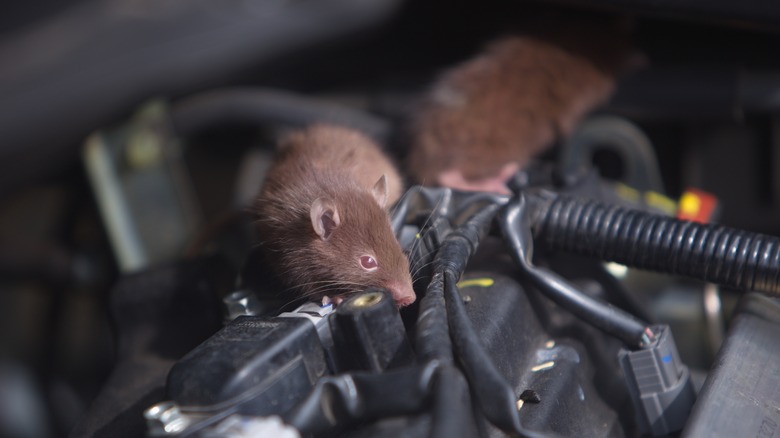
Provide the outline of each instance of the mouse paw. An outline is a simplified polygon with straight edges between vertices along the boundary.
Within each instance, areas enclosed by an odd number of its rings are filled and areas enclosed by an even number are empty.
[[[510,195],[511,192],[505,183],[520,169],[518,163],[512,162],[504,165],[496,175],[479,179],[466,179],[463,174],[459,169],[450,169],[439,174],[438,181],[439,185],[465,191],[479,191],[496,193]]]

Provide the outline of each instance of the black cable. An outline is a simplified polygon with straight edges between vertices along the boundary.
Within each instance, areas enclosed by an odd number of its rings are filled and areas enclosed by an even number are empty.
[[[445,364],[453,364],[452,348],[448,328],[443,288],[443,274],[438,273],[433,276],[428,286],[425,296],[421,299],[416,327],[415,347],[418,358],[422,361],[437,360]]]
[[[391,226],[397,236],[406,222],[408,211],[411,209],[417,213],[425,212],[426,222],[433,222],[442,217],[451,218],[450,211],[454,193],[450,188],[434,188],[418,186],[414,186],[407,190],[405,194],[393,208],[393,213],[391,219]]]
[[[433,438],[451,438],[460,437],[469,438],[478,436],[468,383],[461,372],[454,366],[441,366],[438,371],[434,381],[433,395],[432,425],[428,437]]]
[[[184,136],[191,135],[205,129],[226,124],[267,125],[280,125],[290,127],[304,127],[314,123],[331,123],[356,129],[378,140],[385,140],[389,134],[390,126],[385,120],[359,110],[320,100],[300,96],[293,93],[276,90],[256,88],[230,88],[201,93],[183,99],[173,104],[170,111],[171,120],[178,133]]]
[[[503,235],[513,257],[527,277],[547,296],[561,306],[591,324],[612,335],[617,337],[630,346],[635,347],[643,347],[652,342],[652,334],[647,325],[620,309],[611,305],[589,297],[551,271],[532,265],[532,241],[531,226],[534,209],[529,203],[526,195],[522,193],[503,208],[499,222]]]
[[[435,361],[430,361],[424,365],[376,373],[360,372],[320,378],[308,397],[300,403],[291,411],[284,415],[284,422],[293,426],[303,434],[319,435],[339,429],[358,422],[387,417],[414,414],[420,412],[428,406],[435,378],[441,365]]]
[[[316,436],[330,435],[351,425],[381,418],[418,414],[433,405],[430,437],[435,438],[466,438],[476,436],[477,432],[472,412],[468,385],[459,370],[453,366],[433,360],[423,365],[385,372],[380,374],[360,372],[320,378],[307,398],[284,416],[284,422],[293,426],[303,434]]]
[[[407,218],[407,214],[411,210],[418,214],[425,212],[425,216],[428,221],[433,221],[443,216],[454,222],[477,210],[493,204],[502,205],[510,199],[505,195],[483,192],[474,192],[458,191],[448,188],[414,186],[409,189],[393,209],[391,221],[394,232],[398,235]]]
[[[457,281],[456,276],[453,272],[446,272],[445,277],[445,289],[451,336],[456,349],[457,356],[462,365],[473,392],[481,409],[490,422],[504,431],[516,433],[523,437],[533,438],[538,437],[550,437],[556,435],[529,430],[522,426],[516,406],[517,398],[510,384],[498,370],[481,343],[473,327],[464,307],[460,293],[456,285]]]
[[[472,254],[476,251],[480,241],[487,233],[500,206],[494,203],[477,212],[462,225],[447,236],[436,256],[434,264],[434,278],[438,281],[442,277],[443,285],[436,288],[443,288],[449,334],[455,348],[456,356],[462,365],[466,377],[482,411],[490,422],[506,432],[515,433],[524,437],[538,437],[551,435],[528,430],[522,426],[516,407],[516,397],[511,386],[500,373],[482,345],[468,317],[456,284]]]
[[[780,294],[780,239],[717,225],[695,223],[594,202],[565,197],[557,197],[544,207],[533,227],[536,235],[548,246],[634,267],[689,277],[734,288]]]
[[[443,242],[434,260],[434,271],[443,273],[450,272],[459,277],[464,271],[471,256],[476,250],[480,241],[488,232],[495,216],[501,206],[493,204],[485,207],[477,212],[459,227],[450,233]]]

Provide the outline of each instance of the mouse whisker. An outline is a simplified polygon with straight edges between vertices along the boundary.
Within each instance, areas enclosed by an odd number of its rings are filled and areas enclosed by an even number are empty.
[[[416,281],[416,279],[419,273],[425,268],[432,265],[434,261],[429,262],[421,265],[414,270],[411,274],[413,281]]]
[[[404,192],[400,199],[390,208],[388,212],[390,217],[394,216],[399,206],[404,202],[406,198],[410,197],[413,193],[419,193],[421,190],[421,186],[416,186],[411,189]]]
[[[420,228],[421,234],[429,224],[438,210],[442,201],[442,198],[439,198],[436,203],[433,207]],[[422,240],[423,239],[415,239],[410,250],[411,253],[416,249],[416,245],[420,245]]]
[[[338,280],[323,280],[319,281],[314,281],[306,283],[301,283],[294,285],[297,287],[313,285],[324,284],[334,286],[334,287],[347,285],[354,286],[363,286],[362,283],[346,281]]]
[[[359,291],[365,289],[365,285],[359,283],[335,281],[324,281],[322,282],[313,282],[295,286],[299,288],[301,287],[316,286],[303,293],[302,296],[310,296],[315,295],[329,289],[337,291],[350,290],[354,290]]]
[[[364,289],[361,287],[334,287],[329,290],[335,292],[337,292],[333,295],[349,295],[357,293],[362,291]],[[330,293],[322,293],[328,290],[328,286],[321,287],[310,290],[300,295],[300,298],[309,298],[314,297],[320,295],[331,295]]]
[[[429,255],[433,253],[434,251],[435,250],[430,250],[424,254],[422,254],[422,257],[412,260],[411,259],[410,269],[412,272],[416,272],[421,268],[425,266],[418,266],[422,259],[423,260],[427,259]],[[424,265],[426,266],[433,262],[429,261],[429,262]]]
[[[299,290],[305,289],[302,295],[310,295],[318,293],[325,290],[330,290],[338,288],[335,283],[328,282],[326,283],[311,283],[300,285],[296,285],[295,288]]]

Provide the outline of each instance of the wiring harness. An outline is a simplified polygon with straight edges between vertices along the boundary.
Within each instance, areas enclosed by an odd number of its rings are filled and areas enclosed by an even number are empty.
[[[461,437],[484,435],[484,420],[511,436],[552,438],[557,433],[523,425],[518,408],[522,400],[534,400],[535,394],[519,393],[493,361],[471,320],[458,283],[477,250],[489,234],[499,236],[515,263],[519,277],[571,314],[620,341],[624,348],[617,354],[642,432],[658,435],[679,431],[688,417],[694,398],[689,370],[681,362],[668,326],[657,326],[607,302],[592,297],[550,269],[534,264],[534,244],[675,274],[681,274],[721,284],[776,293],[780,260],[778,239],[715,226],[694,224],[648,213],[572,197],[538,187],[522,187],[511,197],[481,193],[461,193],[446,189],[415,187],[397,205],[392,223],[402,242],[406,243],[423,289],[411,344],[390,296],[384,291],[370,291],[350,298],[330,315],[320,314],[312,320],[317,327],[299,331],[301,345],[315,333],[332,332],[335,348],[348,348],[350,355],[327,353],[315,361],[321,374],[311,378],[312,390],[284,412],[283,421],[309,436],[331,436],[352,426],[390,417],[430,414],[429,437]],[[286,348],[257,345],[269,364],[276,364]],[[177,365],[183,372],[172,371],[168,381],[187,382],[191,366]],[[233,323],[226,330],[282,323],[262,320]],[[204,420],[182,434],[191,435],[208,427],[211,421]],[[336,357],[349,357],[353,363],[333,363]],[[347,371],[336,375],[325,375],[325,368]],[[474,419],[478,410],[483,420]]]

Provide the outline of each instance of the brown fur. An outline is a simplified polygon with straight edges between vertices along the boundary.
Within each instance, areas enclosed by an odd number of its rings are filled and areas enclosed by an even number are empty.
[[[475,180],[498,175],[508,163],[515,163],[521,167],[556,140],[569,134],[581,117],[596,106],[604,102],[613,91],[616,74],[630,65],[632,53],[624,42],[625,36],[586,28],[580,33],[567,33],[565,37],[549,37],[512,36],[493,42],[484,53],[445,73],[435,85],[420,107],[412,125],[412,143],[408,164],[411,175],[417,182],[433,185],[439,183],[444,172],[458,170],[467,179]]]
[[[383,174],[388,178],[388,205],[398,199],[402,188],[397,171],[376,145],[365,136],[345,128],[320,125],[292,134],[283,141],[256,203],[256,222],[268,263],[276,272],[285,285],[302,296],[318,299],[325,295],[342,296],[374,286],[389,289],[399,305],[407,305],[414,301],[408,261],[391,230],[388,214],[377,202],[371,189]],[[319,237],[314,230],[310,216],[311,206],[317,198],[332,200],[338,210],[340,224],[326,240]],[[359,257],[366,254],[373,256],[380,267],[376,272],[366,272],[359,266]]]

